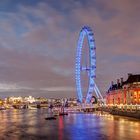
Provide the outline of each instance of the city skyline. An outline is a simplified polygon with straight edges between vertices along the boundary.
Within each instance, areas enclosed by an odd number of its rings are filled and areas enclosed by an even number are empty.
[[[54,97],[70,97],[76,96],[75,77],[75,59],[77,42],[80,30],[85,25],[91,26],[95,34],[95,38],[97,59],[97,69],[96,73],[97,77],[96,81],[103,94],[107,89],[112,80],[115,81],[119,78],[123,77],[127,77],[127,73],[133,73],[135,74],[140,73],[140,46],[139,48],[140,40],[139,38],[140,34],[140,19],[139,15],[140,9],[140,1],[133,2],[132,0],[110,0],[106,1],[100,0],[91,0],[87,1],[73,0],[68,1],[62,0],[58,3],[58,0],[39,0],[24,1],[15,0],[14,2],[9,0],[1,0],[0,3],[0,74],[0,97],[12,95],[21,95],[26,96],[26,95]]]

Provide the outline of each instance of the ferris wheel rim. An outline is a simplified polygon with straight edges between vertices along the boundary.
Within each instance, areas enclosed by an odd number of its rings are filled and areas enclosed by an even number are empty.
[[[90,66],[89,73],[90,75],[88,80],[89,82],[87,89],[88,89],[86,100],[86,102],[89,102],[92,91],[93,93],[94,88],[94,84],[96,68],[96,48],[95,43],[94,36],[93,32],[90,27],[86,26],[84,26],[81,30],[79,36],[77,47],[76,60],[76,86],[78,95],[78,99],[79,99],[81,103],[83,99],[83,95],[81,83],[81,64],[82,50],[85,36],[87,36],[88,41],[88,45],[90,56],[89,55],[90,61]]]

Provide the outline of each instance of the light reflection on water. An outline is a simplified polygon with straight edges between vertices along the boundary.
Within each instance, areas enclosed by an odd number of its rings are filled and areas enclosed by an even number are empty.
[[[115,117],[111,115],[106,114],[102,115],[98,114],[69,114],[68,116],[62,117],[57,117],[57,120],[54,120],[48,121],[43,118],[45,118],[46,110],[41,109],[43,110],[12,110],[0,111],[0,139],[7,140],[42,140],[46,139],[61,140],[89,140],[93,139],[98,140],[126,140],[124,139],[131,140],[139,140],[140,136],[140,121],[135,119],[116,116]]]

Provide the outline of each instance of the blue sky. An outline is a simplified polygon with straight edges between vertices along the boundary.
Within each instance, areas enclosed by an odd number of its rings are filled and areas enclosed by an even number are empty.
[[[29,95],[53,97],[64,97],[76,96],[74,71],[75,67],[75,53],[79,32],[84,24],[89,26],[94,30],[97,50],[97,77],[96,82],[103,94],[104,94],[112,80],[114,81],[121,77],[127,78],[127,73],[140,73],[140,38],[139,40],[140,32],[140,19],[139,15],[140,11],[140,4],[139,0],[131,1],[133,0],[87,0],[89,1],[81,0],[68,0],[70,1],[62,0],[38,0],[1,0],[0,3],[0,96],[2,97],[12,95]]]

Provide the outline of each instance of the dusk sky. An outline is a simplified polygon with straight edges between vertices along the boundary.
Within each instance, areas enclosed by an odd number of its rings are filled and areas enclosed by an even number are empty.
[[[80,30],[85,25],[90,26],[93,30],[95,35],[97,60],[96,82],[99,88],[102,92],[104,94],[111,82],[121,77],[127,78],[127,73],[140,74],[140,0],[0,0],[0,98],[14,95],[17,96],[21,95],[26,96],[30,95],[48,97],[76,97],[75,84],[75,59],[77,42]]]

